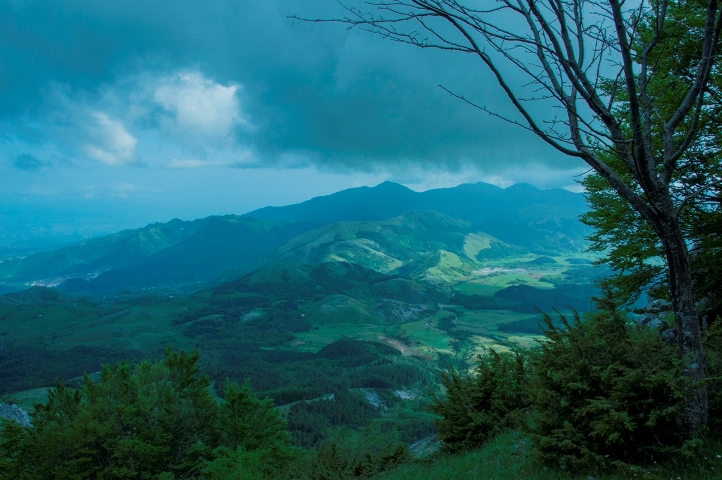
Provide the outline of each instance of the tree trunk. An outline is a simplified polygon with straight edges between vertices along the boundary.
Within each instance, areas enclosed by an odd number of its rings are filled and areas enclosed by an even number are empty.
[[[665,206],[657,209],[659,222],[656,229],[665,251],[668,267],[668,278],[676,329],[676,336],[680,355],[685,361],[684,374],[696,382],[702,381],[706,375],[704,350],[699,320],[697,315],[689,259],[688,249],[671,202],[660,202]],[[688,433],[692,434],[707,424],[708,412],[707,390],[704,385],[695,388],[688,400],[685,417]]]

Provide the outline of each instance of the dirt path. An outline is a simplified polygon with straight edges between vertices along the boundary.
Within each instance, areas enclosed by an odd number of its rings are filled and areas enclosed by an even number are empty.
[[[388,345],[400,351],[404,355],[414,355],[411,348],[397,340],[382,335],[378,335],[377,337],[379,341]]]

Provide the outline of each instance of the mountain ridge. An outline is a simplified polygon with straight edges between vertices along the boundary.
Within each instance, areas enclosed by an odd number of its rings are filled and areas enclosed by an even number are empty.
[[[278,207],[270,206],[249,212],[243,215],[274,221],[294,219],[326,224],[337,221],[386,220],[412,210],[434,210],[451,217],[481,223],[496,220],[516,220],[537,221],[541,219],[539,215],[527,214],[523,216],[518,212],[534,205],[544,205],[555,212],[557,218],[575,217],[587,210],[583,195],[560,189],[542,190],[527,184],[516,184],[506,189],[482,182],[417,192],[398,184],[387,181],[373,187],[359,187],[312,199],[296,204]],[[507,208],[482,209],[479,205],[487,206],[492,200],[495,207],[503,206]],[[550,216],[548,210],[543,217]]]
[[[529,185],[518,185],[504,189],[486,183],[463,184],[456,187],[417,192],[391,181],[372,187],[352,188],[285,207],[267,207],[242,215],[211,216],[190,221],[175,219],[165,223],[154,223],[135,230],[126,230],[49,252],[42,252],[27,256],[0,260],[0,287],[35,285],[56,286],[66,281],[63,288],[69,291],[81,291],[92,287],[106,290],[185,285],[189,288],[236,271],[242,273],[263,264],[262,259],[301,235],[320,229],[314,236],[326,231],[341,234],[343,226],[328,227],[337,223],[407,221],[416,214],[418,223],[411,222],[407,227],[417,230],[410,237],[403,232],[403,225],[388,224],[383,228],[396,228],[395,238],[384,240],[385,249],[389,251],[404,247],[402,239],[414,237],[412,243],[422,241],[424,221],[444,219],[451,232],[464,223],[465,234],[483,232],[502,244],[515,245],[529,252],[545,255],[562,250],[579,250],[583,245],[585,231],[577,217],[585,208],[583,196],[560,189],[541,190]],[[380,271],[390,271],[417,257],[407,252],[386,257],[373,246],[374,238],[355,238],[344,247],[343,261],[358,261],[369,267],[386,262]],[[439,248],[463,259],[465,251],[458,245],[451,247],[440,244]],[[313,255],[310,249],[307,261],[340,260],[332,255]],[[428,234],[437,235],[447,227],[436,224]],[[350,254],[356,248],[356,260]],[[368,230],[365,235],[376,235]]]

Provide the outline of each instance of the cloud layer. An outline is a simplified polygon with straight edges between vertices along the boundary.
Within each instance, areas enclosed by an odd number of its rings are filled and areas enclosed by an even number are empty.
[[[313,18],[341,16],[340,6],[335,0],[206,0],[98,2],[94,0],[0,2],[0,124],[4,133],[0,147],[0,200],[8,204],[55,196],[80,202],[124,198],[147,205],[149,219],[172,208],[151,210],[153,205],[178,205],[191,199],[202,207],[185,209],[188,215],[255,208],[281,180],[283,169],[292,169],[288,182],[278,204],[358,184],[392,179],[422,188],[450,185],[456,182],[490,180],[500,185],[527,180],[544,187],[573,185],[571,174],[584,170],[578,162],[562,157],[528,133],[485,114],[446,94],[440,84],[504,115],[514,113],[488,73],[471,56],[418,50],[332,24],[313,25],[291,21],[291,15]],[[134,184],[137,188],[117,191],[118,184]],[[317,178],[334,179],[335,185],[326,185]]]
[[[8,126],[21,122],[37,125],[32,143],[62,143],[66,154],[112,165],[128,165],[140,158],[145,163],[165,165],[181,150],[189,149],[211,163],[220,161],[211,157],[221,149],[229,164],[235,146],[242,152],[254,149],[253,167],[302,158],[309,164],[367,169],[394,163],[426,162],[456,168],[469,162],[489,171],[498,171],[501,163],[565,163],[533,137],[449,97],[438,85],[461,92],[503,113],[512,113],[490,76],[469,56],[422,51],[328,24],[313,26],[291,21],[288,16],[329,17],[341,15],[337,2],[306,2],[298,0],[174,2],[172,10],[163,2],[130,1],[113,3],[78,0],[52,3],[31,1],[5,3],[0,9],[0,54],[13,68],[3,68],[0,77],[0,114]],[[24,138],[29,132],[11,130],[11,137]],[[167,152],[155,143],[163,141]]]

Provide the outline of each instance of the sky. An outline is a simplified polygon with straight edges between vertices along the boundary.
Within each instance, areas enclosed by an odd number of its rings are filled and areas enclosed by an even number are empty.
[[[575,177],[586,170],[578,160],[563,157],[526,131],[483,113],[443,91],[442,86],[504,115],[513,115],[510,104],[483,66],[468,55],[418,49],[330,23],[303,23],[289,17],[338,18],[344,13],[336,0],[225,0],[183,1],[120,0],[111,2],[92,0],[53,1],[5,0],[0,7],[0,240],[37,235],[96,234],[178,218],[188,220],[214,214],[244,213],[267,205],[286,205],[355,186],[371,186],[390,179],[418,191],[480,181],[505,186],[524,181],[540,188],[578,188]]]

